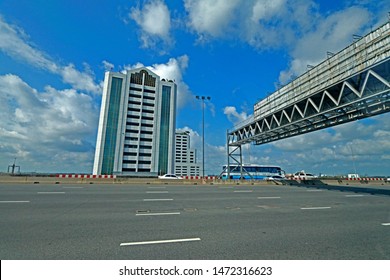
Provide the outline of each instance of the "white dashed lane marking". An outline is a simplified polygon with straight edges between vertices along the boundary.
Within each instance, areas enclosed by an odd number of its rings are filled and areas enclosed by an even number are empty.
[[[159,194],[168,193],[168,191],[148,191],[145,193],[152,194]]]
[[[0,203],[28,203],[31,201],[0,201]]]
[[[173,201],[173,199],[171,198],[167,198],[169,199],[144,199],[142,200],[146,202],[159,201]]]
[[[304,207],[299,209],[304,210],[320,210],[327,209],[331,209],[331,207]]]
[[[133,242],[125,243],[121,243],[120,246],[128,246],[143,245],[158,244],[171,243],[188,242],[199,241],[202,239],[198,238],[189,238],[185,239],[181,239],[163,240],[149,241]]]
[[[168,212],[166,213],[137,213],[136,216],[157,216],[172,215],[180,215],[180,212],[172,212],[168,213]]]
[[[37,192],[37,194],[65,194],[65,192]]]

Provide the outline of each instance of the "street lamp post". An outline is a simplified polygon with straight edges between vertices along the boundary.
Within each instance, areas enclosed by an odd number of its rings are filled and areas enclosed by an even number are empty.
[[[202,175],[203,179],[205,176],[204,172],[205,168],[205,159],[204,138],[205,133],[204,132],[204,116],[205,100],[209,100],[212,99],[208,96],[196,96],[196,100],[197,99],[202,101]]]

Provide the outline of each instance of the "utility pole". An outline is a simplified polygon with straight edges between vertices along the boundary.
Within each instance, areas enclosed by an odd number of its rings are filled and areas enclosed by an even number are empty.
[[[205,137],[204,120],[204,116],[205,100],[209,100],[212,99],[208,96],[196,96],[196,100],[197,99],[202,101],[202,175],[203,179],[205,176],[204,171],[205,173],[205,155],[204,142]]]

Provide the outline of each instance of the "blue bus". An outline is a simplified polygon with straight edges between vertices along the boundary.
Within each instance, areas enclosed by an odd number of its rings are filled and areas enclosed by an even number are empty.
[[[227,165],[223,165],[223,171],[221,174],[222,179],[231,179],[236,180],[240,179],[251,180],[265,180],[269,179],[273,180],[284,179],[285,177],[285,172],[279,166],[269,165],[242,164],[242,179],[241,176],[241,170],[240,165],[235,164],[230,166],[230,173],[228,178],[228,172]]]

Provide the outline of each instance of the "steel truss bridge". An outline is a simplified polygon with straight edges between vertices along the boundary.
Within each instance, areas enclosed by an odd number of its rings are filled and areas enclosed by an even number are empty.
[[[354,42],[349,46],[336,54],[328,53],[328,58],[315,67],[311,66],[307,72],[254,105],[254,114],[242,124],[227,132],[228,167],[232,161],[241,166],[241,174],[246,173],[242,166],[242,145],[252,143],[259,145],[294,136],[389,112],[390,108],[390,22],[387,23],[363,37],[354,36]]]

